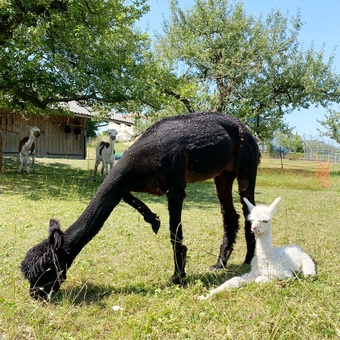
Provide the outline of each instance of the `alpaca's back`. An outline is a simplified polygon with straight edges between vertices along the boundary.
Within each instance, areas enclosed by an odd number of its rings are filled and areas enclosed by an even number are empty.
[[[200,112],[202,113],[189,114],[163,119],[146,130],[140,137],[125,153],[130,157],[122,156],[121,163],[131,159],[130,163],[136,164],[139,172],[155,173],[153,174],[162,178],[157,180],[161,184],[166,170],[166,177],[173,170],[177,176],[179,167],[185,166],[187,183],[204,180],[215,177],[225,170],[232,171],[239,166],[241,161],[238,153],[243,139],[247,138],[245,144],[252,146],[244,158],[249,162],[244,166],[248,172],[254,171],[251,176],[254,183],[259,157],[259,150],[255,140],[245,126],[237,119],[228,115],[211,112]],[[251,157],[256,159],[252,162]]]
[[[273,249],[275,261],[277,266],[281,267],[282,271],[286,272],[288,271],[292,273],[297,273],[301,272],[305,276],[312,276],[316,274],[315,265],[313,261],[308,254],[306,254],[299,246],[291,244],[293,245],[289,245],[276,248]]]

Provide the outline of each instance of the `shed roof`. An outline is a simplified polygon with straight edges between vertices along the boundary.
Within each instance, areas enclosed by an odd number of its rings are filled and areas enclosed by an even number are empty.
[[[78,103],[74,101],[66,102],[61,104],[67,106],[68,106],[69,110],[74,113],[78,116],[88,118],[99,118],[99,114],[90,107],[88,106],[82,106],[78,104]],[[100,119],[109,122],[113,122],[121,124],[130,125],[135,125],[134,120],[128,118],[114,113],[109,113],[104,117],[100,117]]]

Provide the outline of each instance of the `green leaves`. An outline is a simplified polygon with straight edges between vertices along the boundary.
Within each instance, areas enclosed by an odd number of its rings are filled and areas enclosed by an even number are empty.
[[[301,107],[306,108],[313,104],[328,105],[332,102],[339,102],[339,76],[331,72],[332,58],[325,63],[323,51],[316,51],[312,45],[306,52],[299,46],[298,35],[303,24],[299,12],[293,17],[284,16],[278,11],[273,11],[265,18],[261,16],[257,18],[246,14],[241,2],[236,3],[225,0],[214,1],[210,0],[197,0],[191,9],[183,11],[179,8],[176,1],[171,1],[171,18],[164,26],[164,35],[158,38],[157,52],[174,67],[174,73],[187,85],[188,79],[197,84],[196,90],[206,89],[204,97],[197,93],[190,105],[196,109],[211,108],[237,116],[247,123],[262,139],[270,139],[274,131],[284,127],[282,117],[293,110]]]
[[[0,103],[2,108],[46,115],[57,102],[74,100],[91,105],[99,105],[121,111],[136,111],[157,117],[201,110],[217,110],[239,117],[263,140],[272,138],[273,132],[284,127],[283,116],[298,108],[307,108],[312,104],[327,107],[340,101],[340,76],[332,71],[333,56],[325,61],[323,50],[317,52],[312,44],[306,51],[299,45],[298,36],[303,23],[299,12],[290,18],[277,11],[273,11],[266,17],[256,17],[246,14],[242,3],[225,0],[196,0],[192,8],[182,11],[175,0],[170,0],[171,18],[164,22],[164,34],[158,36],[153,50],[148,35],[134,28],[135,22],[148,10],[147,1],[100,0],[96,1],[53,0],[7,0],[0,3]]]
[[[325,120],[321,121],[319,121],[321,124],[326,130],[326,131],[321,133],[324,135],[329,137],[338,143],[340,143],[340,113],[330,109],[327,115],[325,116]]]
[[[123,0],[100,1],[90,2],[86,0],[78,1],[16,1],[12,0],[0,8],[0,21],[3,29],[0,34],[0,99],[8,108],[32,111],[31,104],[44,111],[53,103],[72,100],[96,100],[112,105],[124,103],[137,98],[140,93],[134,93],[135,84],[143,81],[141,75],[146,67],[144,63],[144,54],[149,45],[148,37],[132,29],[134,22],[148,9],[144,1],[132,1],[127,6]]]

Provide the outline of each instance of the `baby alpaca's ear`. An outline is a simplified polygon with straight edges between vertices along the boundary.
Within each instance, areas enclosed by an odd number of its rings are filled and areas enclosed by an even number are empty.
[[[251,212],[254,208],[255,207],[248,199],[244,197],[243,200],[247,206],[248,208],[250,214]]]
[[[277,205],[281,199],[279,196],[278,199],[277,197],[269,207],[270,211],[271,211],[271,215],[273,215],[276,211]]]

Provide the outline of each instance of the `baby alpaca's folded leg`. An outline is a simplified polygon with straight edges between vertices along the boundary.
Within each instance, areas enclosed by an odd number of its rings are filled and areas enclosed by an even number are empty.
[[[202,295],[198,297],[199,300],[203,300],[207,299],[220,292],[226,290],[233,288],[237,288],[241,287],[244,282],[244,279],[241,277],[234,277],[209,292],[206,296]]]
[[[315,264],[311,258],[308,254],[304,253],[302,256],[302,272],[304,276],[312,276],[316,275],[316,271]]]

